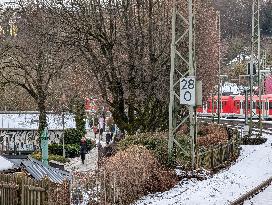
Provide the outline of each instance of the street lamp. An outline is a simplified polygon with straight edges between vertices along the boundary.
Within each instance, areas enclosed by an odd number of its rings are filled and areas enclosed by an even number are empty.
[[[64,104],[66,101],[66,97],[64,92],[61,99],[62,103],[62,126],[63,136],[62,140],[63,150],[63,156],[65,159],[65,138],[64,140],[65,132],[65,115]]]

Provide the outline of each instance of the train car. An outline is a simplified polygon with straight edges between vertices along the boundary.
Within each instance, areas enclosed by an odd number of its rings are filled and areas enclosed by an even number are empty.
[[[245,96],[241,95],[237,95],[235,96],[222,96],[220,100],[221,106],[220,116],[222,117],[231,118],[245,118],[246,108]],[[256,95],[252,96],[252,117],[256,119],[261,114],[263,119],[272,119],[272,94],[268,94],[270,95],[262,95],[261,102],[259,102],[259,97]],[[198,108],[197,112],[198,110],[199,115],[206,116],[211,116],[213,112],[215,116],[216,115],[218,110],[217,108],[218,104],[218,97],[214,95],[213,101],[210,97],[205,104],[207,105],[206,108]],[[250,97],[248,97],[247,107],[248,117],[250,117]],[[212,100],[214,104],[212,107]]]
[[[220,116],[224,117],[228,117],[232,112],[233,108],[233,97],[231,96],[222,96],[220,102],[221,104],[220,108],[221,106]],[[213,102],[214,104],[213,108],[212,105],[212,98],[209,98],[207,101],[207,113],[211,114],[212,113],[217,113],[218,111],[218,96],[214,96]]]

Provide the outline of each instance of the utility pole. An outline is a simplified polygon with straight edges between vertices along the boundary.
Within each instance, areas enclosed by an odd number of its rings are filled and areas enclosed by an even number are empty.
[[[195,100],[196,94],[196,76],[195,53],[195,0],[187,0],[186,4],[183,8],[188,8],[183,11],[179,11],[177,9],[183,10],[177,4],[176,0],[173,1],[172,26],[171,60],[170,85],[169,119],[169,134],[168,149],[169,159],[172,160],[173,154],[174,144],[178,146],[183,151],[186,156],[191,156],[192,160],[192,169],[194,169],[195,163],[195,155],[196,129],[196,104]],[[189,118],[190,124],[190,136],[192,145],[191,148],[191,154],[186,152],[176,140],[176,134],[180,126],[186,123]],[[186,105],[186,109],[190,112],[181,120],[179,116],[181,107],[180,103]],[[187,49],[188,53],[183,53],[177,49],[179,49],[180,45],[187,45]],[[176,22],[180,22],[179,26]],[[178,88],[179,84],[180,88]]]
[[[220,51],[221,39],[221,28],[220,19],[221,21],[220,17],[220,13],[218,10],[217,15],[217,27],[219,35],[218,44],[218,104],[217,109],[218,113],[217,114],[218,116],[217,123],[220,124],[220,120],[221,106],[221,80],[220,76],[221,72],[221,55]]]
[[[65,159],[65,138],[64,140],[65,132],[65,114],[64,109],[63,107],[62,114],[62,125],[63,137],[62,141],[63,151],[63,156]]]
[[[248,125],[248,90],[247,89],[243,90],[245,91],[245,125]]]
[[[253,66],[256,61],[257,61],[258,75],[258,83],[260,86],[260,20],[259,22],[260,16],[260,4],[259,0],[253,0],[252,5],[252,27],[251,46],[251,50],[250,69],[250,118],[249,131],[249,135],[253,134],[252,133],[252,128],[253,124],[252,119],[253,111],[252,113],[253,105],[253,101],[252,97],[253,91]],[[259,114],[259,122],[260,136],[261,134],[261,126],[262,128],[261,114]],[[261,97],[260,88],[259,90],[259,108],[261,104]],[[257,54],[257,60],[256,58],[255,54],[256,56]]]

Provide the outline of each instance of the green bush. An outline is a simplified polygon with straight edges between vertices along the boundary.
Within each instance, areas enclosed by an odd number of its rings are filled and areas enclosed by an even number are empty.
[[[96,142],[94,140],[88,139],[87,140],[87,152],[88,152],[96,146]]]
[[[50,158],[47,160],[51,161],[52,160],[57,161],[63,163],[69,162],[69,160],[65,158],[64,157],[59,155],[55,155],[49,154],[48,158]],[[42,160],[41,152],[34,152],[33,154],[32,152],[32,156],[35,160],[36,159],[40,161]]]
[[[80,150],[80,145],[78,144],[67,144],[64,146],[65,150],[65,154],[67,158],[73,158],[79,156]],[[49,146],[48,144],[48,149],[50,154],[57,155],[61,155],[62,157],[63,153],[63,146],[60,144],[50,144]]]
[[[81,139],[84,135],[84,133],[81,133],[83,132],[76,130],[78,129],[66,129],[64,133],[64,138],[65,144],[79,144]]]
[[[117,149],[120,150],[124,150],[132,145],[142,145],[153,152],[154,155],[161,164],[168,166],[170,166],[177,163],[180,164],[184,164],[186,167],[190,162],[190,157],[188,157],[182,152],[178,149],[179,151],[175,153],[175,157],[170,157],[169,161],[168,154],[168,133],[165,133],[161,132],[159,133],[144,133],[135,135],[127,136],[117,144]],[[181,144],[182,148],[190,153],[190,145],[189,140],[180,134],[178,134],[177,138],[176,136],[177,141]]]

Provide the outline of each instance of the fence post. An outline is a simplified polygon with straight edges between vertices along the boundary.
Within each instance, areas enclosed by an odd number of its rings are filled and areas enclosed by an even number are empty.
[[[46,190],[45,193],[44,201],[49,202],[49,184],[50,182],[48,177],[46,176],[43,180],[44,183],[43,184],[44,187],[42,187]]]
[[[223,151],[223,146],[221,142],[220,147],[220,153],[219,151],[220,155],[220,162],[222,165],[224,160]]]
[[[214,162],[213,159],[214,161],[214,156],[213,147],[211,147],[211,169],[215,168],[214,167]]]

